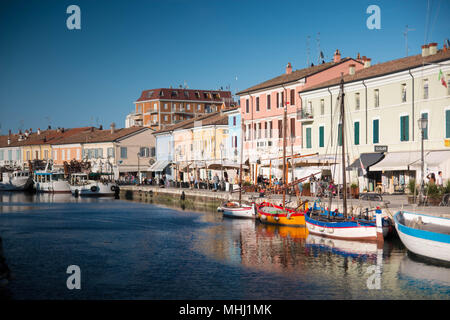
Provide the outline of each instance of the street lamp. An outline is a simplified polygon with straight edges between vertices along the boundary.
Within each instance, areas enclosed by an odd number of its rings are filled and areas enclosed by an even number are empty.
[[[427,128],[428,124],[428,119],[424,117],[423,118],[423,114],[422,117],[418,119],[418,126],[421,131],[421,174],[420,191],[419,204],[422,200],[423,194],[424,174],[424,132]]]
[[[141,182],[140,167],[140,160],[141,152],[139,152],[137,153],[138,165],[138,183],[140,186]]]

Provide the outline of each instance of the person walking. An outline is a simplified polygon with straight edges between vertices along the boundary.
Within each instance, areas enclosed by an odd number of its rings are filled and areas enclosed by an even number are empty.
[[[219,182],[219,178],[217,174],[216,172],[213,178],[214,190],[217,191]]]
[[[437,176],[436,181],[437,186],[438,186],[442,187],[443,185],[442,171],[439,171]]]

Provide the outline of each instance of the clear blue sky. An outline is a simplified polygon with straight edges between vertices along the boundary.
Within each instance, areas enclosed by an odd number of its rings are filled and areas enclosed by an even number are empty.
[[[405,56],[405,40],[403,33],[406,25],[415,29],[408,36],[410,55],[420,53],[420,46],[425,42],[438,42],[440,49],[445,39],[450,37],[450,0],[386,1],[336,1],[192,0],[139,1],[63,0],[1,0],[0,5],[0,128],[2,134],[24,128],[69,127],[101,124],[107,128],[112,121],[122,128],[126,116],[133,108],[133,104],[142,90],[160,87],[178,86],[186,81],[189,88],[214,89],[230,85],[233,93],[281,74],[289,61],[295,70],[306,67],[307,58],[306,37],[310,36],[310,60],[317,62],[317,33],[320,32],[320,47],[328,61],[337,47],[344,56],[355,57],[358,52],[372,58],[372,64]],[[381,30],[370,30],[366,27],[367,7],[373,3],[381,8]],[[66,26],[67,6],[77,4],[81,10],[81,30],[68,30]]]

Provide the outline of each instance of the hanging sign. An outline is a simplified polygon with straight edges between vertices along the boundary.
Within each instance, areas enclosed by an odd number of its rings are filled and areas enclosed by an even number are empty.
[[[375,145],[374,148],[374,152],[388,152],[388,146],[386,145]]]

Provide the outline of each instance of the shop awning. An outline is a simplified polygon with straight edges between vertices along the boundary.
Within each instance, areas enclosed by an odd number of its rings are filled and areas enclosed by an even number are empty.
[[[361,169],[361,162],[365,170],[381,161],[384,157],[384,153],[362,153],[359,158],[354,161],[351,165],[347,167],[347,170],[357,169]]]
[[[450,158],[450,150],[446,151],[428,151],[424,152],[424,160],[426,167],[430,170],[437,170],[441,169],[441,164],[449,160]],[[409,167],[412,168],[417,169],[421,167],[421,157],[418,158],[418,159],[410,163],[409,162]]]
[[[164,170],[170,163],[170,161],[168,160],[159,160],[155,162],[147,171],[156,172],[160,172]]]
[[[420,152],[397,152],[395,153],[387,153],[384,158],[384,159],[369,168],[369,171],[405,171],[410,170],[410,164],[420,159]]]

